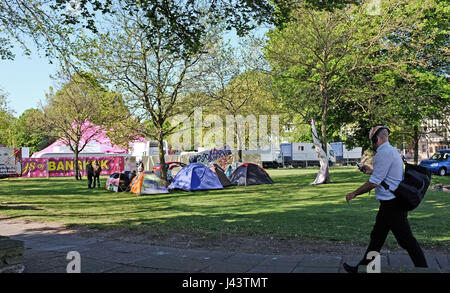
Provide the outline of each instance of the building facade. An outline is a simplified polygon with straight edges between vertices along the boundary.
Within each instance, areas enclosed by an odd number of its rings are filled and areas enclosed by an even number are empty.
[[[424,160],[431,157],[434,153],[442,149],[450,149],[450,117],[445,117],[447,118],[439,120],[435,119],[425,120],[422,124],[422,133],[419,142],[419,161]],[[414,155],[414,149],[409,149],[407,158]]]

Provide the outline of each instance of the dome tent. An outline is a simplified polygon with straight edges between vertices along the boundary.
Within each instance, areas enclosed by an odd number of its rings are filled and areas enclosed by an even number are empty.
[[[110,191],[119,192],[123,192],[127,190],[129,188],[131,180],[129,175],[125,173],[114,173],[107,178],[106,183],[106,189]]]
[[[230,179],[232,184],[235,185],[246,186],[251,185],[270,184],[274,183],[266,171],[260,166],[256,164],[250,163],[245,163],[237,168],[231,175]]]
[[[187,191],[204,190],[208,190],[223,189],[223,186],[216,175],[206,166],[202,164],[197,163],[193,163],[186,166],[176,174],[168,188],[169,189],[181,189]]]
[[[223,186],[224,187],[232,186],[232,184],[228,177],[226,175],[224,171],[219,165],[215,164],[213,164],[210,168],[215,174],[216,175]]]
[[[129,192],[140,195],[156,194],[169,193],[168,189],[164,185],[159,177],[155,174],[151,172],[145,172],[134,178],[131,184],[131,191]]]

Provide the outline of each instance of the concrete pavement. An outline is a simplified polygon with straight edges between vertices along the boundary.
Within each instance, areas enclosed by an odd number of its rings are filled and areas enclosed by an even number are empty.
[[[7,223],[0,220],[0,234],[15,239],[24,241],[25,247],[25,273],[65,273],[71,259],[67,259],[68,252],[75,251],[79,252],[81,273],[343,273],[342,262],[348,262],[353,265],[360,259],[361,255],[334,255],[316,254],[294,255],[269,255],[193,249],[184,249],[143,244],[139,244],[84,237],[64,230],[50,229],[29,229],[19,223]],[[392,253],[381,255],[381,272],[450,273],[450,260],[448,254],[428,254],[425,250],[430,268],[426,269],[415,268],[407,254]]]

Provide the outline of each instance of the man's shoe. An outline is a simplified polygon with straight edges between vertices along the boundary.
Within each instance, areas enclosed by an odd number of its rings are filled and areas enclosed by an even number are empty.
[[[358,265],[354,266],[351,266],[346,263],[343,263],[343,266],[345,270],[349,273],[358,273]]]

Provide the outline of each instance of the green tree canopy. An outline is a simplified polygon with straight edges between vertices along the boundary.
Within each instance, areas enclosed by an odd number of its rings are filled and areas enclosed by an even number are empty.
[[[77,162],[79,153],[83,151],[87,144],[93,140],[99,133],[106,130],[106,124],[111,121],[111,116],[105,115],[102,111],[104,110],[102,101],[108,94],[90,74],[86,73],[71,76],[56,93],[51,89],[42,108],[42,114],[41,118],[36,126],[44,133],[49,136],[59,139],[71,148],[74,154],[74,161]],[[79,168],[78,163],[75,163],[75,178],[78,179],[78,172]]]
[[[156,24],[145,17],[147,11],[143,9],[136,9],[130,14],[128,10],[119,3],[116,7],[116,13],[106,20],[107,26],[105,30],[99,31],[98,35],[92,37],[86,36],[73,48],[78,56],[80,66],[93,73],[96,78],[104,84],[121,93],[135,124],[139,129],[132,129],[142,136],[158,140],[160,147],[160,161],[163,167],[162,178],[166,178],[165,171],[163,143],[166,137],[174,131],[176,127],[169,124],[169,119],[179,114],[192,114],[194,110],[194,105],[206,102],[186,98],[198,87],[198,83],[205,71],[200,64],[200,60],[205,56],[211,45],[217,38],[215,27],[210,27],[208,34],[202,41],[203,51],[197,53],[185,54],[184,49],[180,47],[178,53],[173,52],[169,45],[173,40],[165,36],[172,28],[168,25],[162,25]]]
[[[8,146],[13,146],[14,143],[13,138],[13,129],[15,118],[12,111],[9,107],[6,93],[3,93],[0,89],[0,144]]]
[[[36,127],[37,123],[43,119],[43,114],[40,110],[36,109],[27,109],[15,122],[13,127],[15,146],[28,147],[30,148],[30,155],[34,153],[43,149],[53,143],[55,139],[43,133]]]
[[[370,144],[367,137],[368,131],[373,125],[386,124],[394,130],[404,125],[419,125],[427,116],[437,114],[436,109],[444,109],[448,101],[445,84],[448,67],[448,26],[443,19],[442,13],[448,10],[449,4],[439,0],[409,1],[397,0],[395,1],[381,1],[380,13],[376,15],[369,14],[366,9],[370,1],[365,1],[358,5],[350,5],[332,12],[311,10],[307,5],[299,5],[297,9],[292,11],[291,21],[282,28],[276,28],[269,33],[269,41],[265,49],[273,69],[275,87],[280,100],[286,107],[304,116],[305,122],[314,117],[320,126],[322,144],[326,144],[330,135],[345,138],[350,146],[358,145],[367,148]]]

